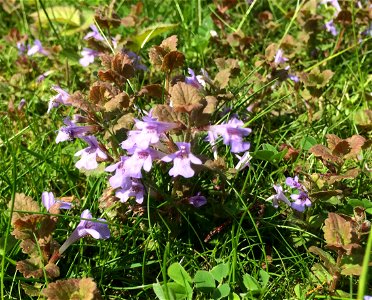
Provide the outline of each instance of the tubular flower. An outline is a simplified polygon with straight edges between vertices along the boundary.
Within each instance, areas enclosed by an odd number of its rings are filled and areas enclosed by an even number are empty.
[[[92,222],[92,216],[89,210],[84,210],[81,215],[81,219],[82,219],[76,228],[69,237],[60,248],[59,251],[60,255],[72,244],[81,238],[85,237],[85,236],[89,235],[96,239],[108,239],[110,236],[110,231],[107,224],[105,219],[97,219]]]
[[[68,202],[61,201],[57,199],[55,199],[53,193],[51,192],[46,192],[46,191],[42,193],[42,203],[47,210],[49,212],[52,206],[56,205],[54,204],[59,204],[59,208],[62,209],[67,209],[67,210],[72,208],[72,203]]]
[[[98,143],[97,139],[93,136],[85,136],[81,138],[84,139],[89,145],[90,146],[86,148],[75,153],[75,156],[81,156],[80,160],[76,162],[75,166],[79,169],[82,169],[91,170],[95,169],[99,166],[96,160],[98,156],[102,159],[107,159],[107,155],[103,152]]]
[[[179,149],[180,150],[172,154],[166,156],[161,159],[162,161],[169,162],[173,161],[174,165],[170,170],[168,174],[174,177],[180,175],[186,178],[192,177],[196,173],[191,167],[191,163],[196,164],[202,164],[202,161],[190,152],[190,143],[182,142],[178,142],[176,143]]]
[[[243,128],[244,123],[240,120],[234,117],[225,124],[209,126],[208,139],[211,143],[213,148],[214,141],[219,134],[223,137],[223,144],[231,146],[231,152],[236,153],[248,151],[250,147],[250,142],[243,142],[243,137],[249,135],[253,131],[249,128]]]

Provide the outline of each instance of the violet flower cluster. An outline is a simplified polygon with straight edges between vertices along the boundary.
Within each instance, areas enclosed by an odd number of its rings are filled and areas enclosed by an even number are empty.
[[[311,201],[309,197],[306,189],[298,180],[298,176],[293,177],[295,178],[290,177],[286,178],[286,185],[290,187],[294,192],[289,196],[295,202],[292,202],[287,198],[285,194],[288,191],[283,189],[281,185],[275,185],[273,186],[277,194],[271,196],[265,200],[272,201],[273,206],[277,209],[279,205],[279,201],[283,202],[287,205],[295,210],[300,212],[304,212],[306,208],[311,206]]]

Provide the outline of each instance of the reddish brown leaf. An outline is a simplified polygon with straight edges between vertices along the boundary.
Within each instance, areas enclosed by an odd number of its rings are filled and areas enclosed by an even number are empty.
[[[167,53],[168,52],[161,47],[159,46],[153,46],[149,51],[149,56],[150,62],[155,68],[159,68],[163,65],[162,64],[164,57]]]
[[[332,134],[328,134],[326,135],[328,147],[331,151],[333,151],[337,144],[341,142],[342,141],[344,141],[336,135]]]
[[[161,70],[165,72],[171,72],[175,69],[181,67],[184,63],[185,58],[183,54],[184,53],[182,53],[178,51],[171,51],[164,56],[161,67]]]
[[[173,108],[168,105],[155,105],[152,110],[152,114],[160,121],[165,122],[171,122],[175,123],[179,122],[178,114],[175,112],[174,112]]]
[[[75,279],[59,280],[53,283],[50,283],[47,288],[44,289],[42,293],[49,300],[69,300],[73,299],[88,300],[98,300],[102,299],[95,283],[92,278],[86,278],[82,279]]]
[[[137,95],[140,97],[144,96],[145,95],[156,98],[161,99],[166,96],[167,96],[167,92],[165,90],[162,85],[158,84],[150,84],[152,85],[147,85],[142,87],[140,91],[139,91]]]
[[[134,115],[131,113],[127,113],[125,114],[117,120],[117,122],[113,127],[113,131],[116,132],[123,129],[129,130],[132,129],[134,122]]]
[[[352,234],[352,224],[346,220],[341,216],[335,213],[328,213],[328,217],[325,221],[325,226],[323,227],[324,235],[325,241],[326,239],[327,246],[333,249],[337,248],[341,248],[349,252],[355,246],[351,244]]]
[[[354,158],[357,156],[362,149],[366,142],[366,139],[363,137],[359,135],[353,135],[353,136],[345,140],[349,143],[351,149],[350,151],[346,156],[345,154],[345,159]]]
[[[166,51],[169,52],[173,51],[177,51],[177,47],[178,39],[176,35],[173,35],[163,40],[160,46],[162,48]]]
[[[170,90],[171,99],[173,108],[175,112],[190,112],[195,109],[197,109],[203,106],[201,103],[202,98],[200,94],[198,89],[190,85],[183,82],[179,82],[171,87]]]
[[[106,112],[111,112],[117,110],[124,110],[130,107],[131,106],[131,102],[129,97],[127,93],[123,92],[114,97],[109,101],[104,104],[104,109],[105,107]]]
[[[26,216],[26,217],[31,213],[38,213],[40,212],[40,208],[37,202],[35,201],[30,197],[22,193],[23,194],[16,193],[15,195],[14,204],[13,211],[14,209],[11,222],[13,226],[16,221]],[[24,211],[24,213],[22,212],[15,212],[18,211]],[[9,209],[11,205],[9,201]]]
[[[319,157],[326,161],[330,161],[334,163],[341,164],[342,164],[342,159],[339,157],[331,154],[330,150],[326,147],[320,144],[316,144],[318,145],[315,145],[309,149],[309,152],[314,154],[314,156]]]
[[[224,89],[228,84],[230,79],[231,72],[230,69],[226,69],[219,71],[216,75],[214,80],[214,84],[216,84],[220,89]]]
[[[336,155],[337,156],[342,157],[348,153],[350,152],[350,147],[349,143],[345,140],[339,142],[332,151],[332,155]]]

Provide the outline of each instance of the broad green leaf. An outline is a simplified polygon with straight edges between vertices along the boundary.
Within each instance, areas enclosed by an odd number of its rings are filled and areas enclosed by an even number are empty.
[[[272,161],[272,159],[275,154],[275,152],[267,150],[259,150],[252,154],[252,155],[254,158],[259,159],[266,161]]]
[[[229,271],[229,264],[227,263],[223,263],[214,267],[210,272],[213,276],[216,281],[220,282],[228,275]]]
[[[82,11],[80,26],[79,26],[76,28],[68,29],[61,32],[61,35],[66,36],[72,35],[79,32],[83,31],[89,28],[89,26],[93,24],[94,22],[94,12],[89,10],[90,11],[86,10]]]
[[[267,285],[269,281],[270,275],[265,271],[261,269],[259,272],[259,273],[261,280],[262,284],[262,288],[265,288]]]
[[[136,36],[132,37],[133,42],[139,47],[137,48],[143,48],[146,43],[157,36],[163,33],[170,31],[178,26],[178,24],[164,24],[160,23],[149,27],[145,29],[138,34]]]
[[[154,283],[153,285],[153,289],[155,293],[159,300],[167,300],[164,290],[161,284],[159,283]]]
[[[239,295],[235,293],[231,293],[228,298],[230,300],[240,300],[241,299]]]
[[[183,286],[186,286],[188,282],[189,283],[192,283],[192,280],[190,276],[181,265],[177,262],[175,263],[173,263],[168,269],[168,276],[172,279],[177,283]]]
[[[343,264],[341,268],[341,274],[344,275],[351,275],[360,276],[362,272],[363,269],[361,265],[357,264]]]
[[[211,273],[207,271],[203,270],[198,270],[196,273],[194,278],[194,282],[196,286],[196,288],[200,290],[201,292],[206,293],[212,292],[215,288],[216,287],[215,280]]]
[[[313,146],[317,144],[317,142],[315,138],[311,136],[305,136],[301,141],[300,146],[303,150],[307,151]]]
[[[213,298],[216,299],[220,299],[228,296],[230,292],[230,287],[228,283],[224,283],[226,284],[223,284],[216,289],[215,290],[213,294]]]
[[[275,154],[278,153],[278,150],[276,149],[277,148],[269,144],[263,144],[262,147],[263,150],[266,150],[274,152]]]
[[[192,289],[190,285],[190,284],[187,283],[186,286],[179,284],[175,282],[171,282],[166,284],[167,287],[170,295],[176,300],[181,300],[185,299],[192,300]]]
[[[247,289],[248,291],[253,292],[259,292],[261,288],[260,285],[255,278],[248,274],[244,274],[243,277],[243,283]]]
[[[29,15],[35,20],[35,24],[40,24],[44,28],[49,26],[49,21],[57,23],[64,25],[69,25],[77,27],[81,25],[81,14],[78,9],[73,6],[55,6],[44,9],[46,10],[41,9]]]

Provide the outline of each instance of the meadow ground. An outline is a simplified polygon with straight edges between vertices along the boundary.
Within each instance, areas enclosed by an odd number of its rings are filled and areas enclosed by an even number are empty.
[[[372,299],[372,237],[370,233],[372,210],[371,158],[372,4],[367,1],[272,1],[214,0],[116,1],[80,0],[74,1],[13,0],[0,2],[0,161],[1,299],[340,299]]]

